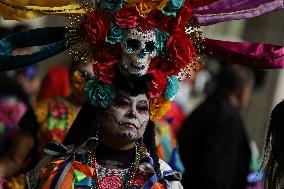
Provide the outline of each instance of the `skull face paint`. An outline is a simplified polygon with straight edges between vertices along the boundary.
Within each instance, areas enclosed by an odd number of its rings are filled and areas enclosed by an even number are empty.
[[[122,41],[123,54],[122,57],[122,64],[123,66],[129,73],[137,75],[145,75],[147,72],[152,58],[156,56],[157,56],[156,43],[156,38],[155,31],[153,30],[143,31],[139,31],[135,29],[129,29],[126,33],[126,34]]]
[[[102,126],[102,131],[108,134],[108,137],[117,137],[121,140],[128,142],[132,142],[137,140],[141,138],[144,133],[149,120],[149,101],[144,93],[137,96],[131,96],[123,92],[120,92],[114,103],[107,109],[101,117],[103,125]]]

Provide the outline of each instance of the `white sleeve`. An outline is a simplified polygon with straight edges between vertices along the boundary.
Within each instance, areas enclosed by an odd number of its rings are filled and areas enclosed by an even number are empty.
[[[180,181],[167,181],[166,179],[167,184],[168,184],[170,189],[183,189],[183,186],[182,186]],[[159,160],[160,166],[160,168],[161,172],[169,170],[172,170],[170,166],[162,160]]]

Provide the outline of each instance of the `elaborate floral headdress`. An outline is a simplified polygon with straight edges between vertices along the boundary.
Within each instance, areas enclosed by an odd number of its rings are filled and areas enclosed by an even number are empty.
[[[12,35],[0,41],[0,71],[13,69],[35,63],[65,50],[69,48],[75,59],[87,62],[91,56],[95,76],[90,79],[84,79],[80,73],[75,73],[75,85],[81,87],[89,102],[98,107],[105,108],[110,104],[115,96],[115,82],[118,78],[119,74],[124,73],[134,77],[151,76],[151,81],[148,80],[148,93],[151,103],[150,111],[152,120],[158,119],[165,113],[169,106],[169,101],[173,99],[179,87],[179,79],[190,74],[190,70],[196,71],[200,67],[198,54],[202,51],[210,56],[214,56],[225,61],[260,68],[283,68],[283,51],[281,46],[241,42],[226,42],[218,40],[203,39],[200,32],[196,30],[195,25],[208,25],[224,21],[236,19],[249,18],[284,8],[283,0],[263,0],[256,3],[254,0],[248,0],[245,5],[239,0],[206,0],[202,1],[198,0],[82,0],[77,2],[62,0],[53,1],[43,0],[39,2],[14,0],[0,0],[0,14],[6,19],[23,20],[51,14],[67,16],[70,18],[67,27],[43,28]],[[43,46],[40,50],[31,55],[15,56],[10,55],[13,49],[28,46]]]
[[[75,80],[81,81],[81,86],[85,86],[85,93],[88,99],[94,106],[106,108],[111,102],[114,97],[115,91],[112,86],[117,79],[117,72],[126,72],[125,74],[137,76],[150,75],[152,78],[148,85],[148,95],[150,98],[150,111],[151,119],[154,120],[161,118],[170,107],[170,102],[176,94],[179,88],[178,76],[184,75],[189,72],[190,67],[197,71],[196,65],[192,62],[197,61],[195,48],[192,39],[185,30],[188,25],[192,15],[192,8],[189,1],[159,0],[148,1],[126,0],[113,1],[109,0],[102,0],[97,3],[87,4],[85,14],[70,19],[67,36],[69,44],[75,44],[71,49],[71,53],[75,54],[75,59],[86,61],[92,55],[95,77],[89,80],[84,84],[78,73],[75,74]]]
[[[82,1],[77,8],[80,14],[70,16],[69,21],[65,30],[59,31],[59,35],[64,33],[65,37],[65,46],[70,47],[70,52],[75,56],[75,60],[80,60],[90,64],[90,58],[93,65],[94,77],[90,79],[84,80],[81,74],[77,72],[74,75],[76,86],[80,86],[82,91],[86,94],[87,100],[95,106],[101,108],[106,108],[111,103],[115,96],[116,91],[114,85],[115,80],[119,79],[117,76],[118,72],[137,77],[145,75],[151,76],[151,80],[148,83],[148,96],[150,99],[150,116],[152,120],[160,119],[170,107],[170,102],[176,94],[179,88],[179,77],[189,74],[191,68],[198,70],[197,66],[193,62],[197,60],[196,51],[192,39],[186,29],[190,21],[192,14],[192,9],[190,1],[179,0],[101,0],[99,1]],[[62,45],[56,40],[53,47]]]

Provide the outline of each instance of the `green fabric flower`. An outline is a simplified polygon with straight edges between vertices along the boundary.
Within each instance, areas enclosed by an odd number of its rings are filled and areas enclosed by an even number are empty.
[[[170,0],[166,7],[162,10],[163,13],[168,16],[176,16],[176,13],[180,10],[184,3],[184,0]]]
[[[87,101],[91,103],[92,105],[97,107],[100,108],[106,108],[111,104],[115,97],[116,92],[114,88],[111,86],[101,81],[96,78],[91,78],[87,83],[85,87],[85,93]]]
[[[121,40],[123,36],[123,31],[115,22],[111,22],[111,27],[106,38],[106,42],[107,42],[111,44],[117,44],[115,43],[121,42]]]
[[[164,93],[164,95],[168,100],[172,101],[177,94],[180,88],[180,84],[178,78],[175,76],[172,76],[168,77],[168,85]]]
[[[101,8],[111,12],[117,11],[118,9],[122,8],[123,4],[123,0],[101,0],[100,2]]]
[[[168,39],[169,39],[169,34],[165,32],[159,31],[161,30],[156,29],[156,46],[158,53],[164,57],[166,57],[165,49],[164,49]]]

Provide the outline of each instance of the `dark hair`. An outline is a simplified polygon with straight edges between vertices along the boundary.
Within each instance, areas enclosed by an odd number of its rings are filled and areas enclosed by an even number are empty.
[[[283,148],[284,144],[284,129],[283,125],[284,121],[283,119],[284,111],[284,100],[275,106],[275,107],[272,111],[269,125],[267,133],[266,138],[264,149],[263,161],[262,166],[264,170],[265,183],[264,184],[266,189],[276,189],[282,176],[284,172],[284,152]]]
[[[160,168],[159,158],[157,153],[156,138],[156,134],[155,124],[154,122],[150,120],[147,126],[143,137],[143,141],[146,146],[146,147],[154,161],[154,169],[156,173],[158,178],[158,182],[159,182],[162,184],[166,184],[164,178],[163,180],[162,174]]]
[[[152,78],[152,76],[147,74],[142,76],[137,76],[124,71],[118,65],[117,70],[116,78],[114,84],[114,86],[118,89],[116,90],[121,90],[126,92],[132,96],[136,96],[140,94],[146,94],[148,90],[148,84],[149,82]]]
[[[228,95],[237,93],[242,92],[245,87],[247,87],[249,82],[254,83],[254,75],[251,69],[248,68],[243,66],[237,65],[222,65],[221,69],[217,75],[216,76],[214,81],[215,89],[214,93],[216,93],[224,95]]]

